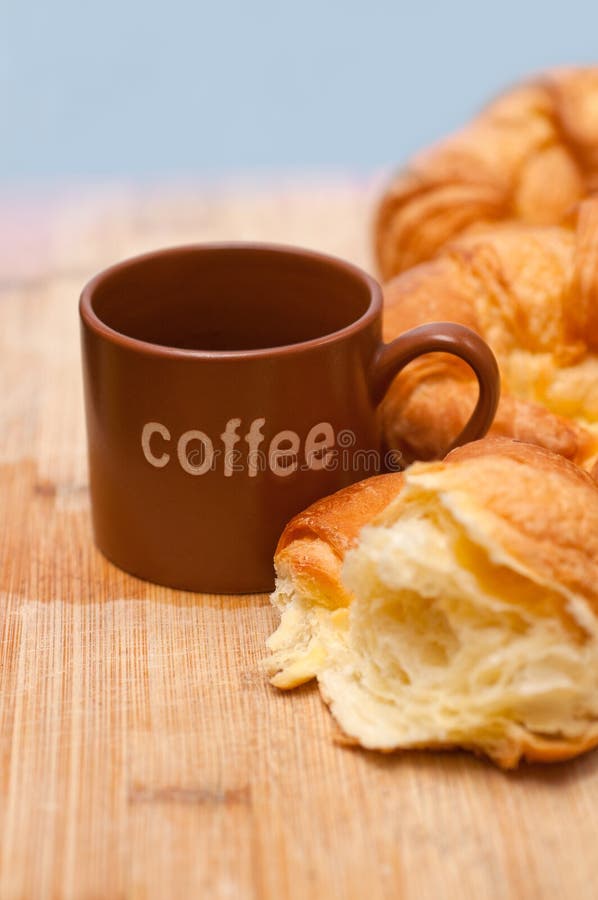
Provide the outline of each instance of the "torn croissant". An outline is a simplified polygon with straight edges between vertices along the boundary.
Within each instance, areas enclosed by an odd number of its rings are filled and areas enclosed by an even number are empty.
[[[268,666],[274,685],[288,689],[314,677],[347,739],[373,749],[464,747],[486,755],[503,768],[515,767],[521,758],[546,762],[574,757],[598,744],[598,485],[576,465],[542,448],[499,438],[489,438],[453,452],[444,462],[416,463],[403,474],[368,480],[319,502],[288,524],[276,554],[277,585],[271,601],[281,610],[281,625],[270,638]]]

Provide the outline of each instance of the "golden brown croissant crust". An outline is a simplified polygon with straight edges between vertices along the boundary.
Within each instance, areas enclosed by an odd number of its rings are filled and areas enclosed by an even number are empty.
[[[558,224],[573,206],[598,187],[598,67],[555,69],[510,90],[487,107],[470,125],[427,151],[416,156],[389,186],[378,211],[375,228],[376,253],[379,269],[384,280],[434,256],[442,246],[462,235],[500,222],[513,221],[537,226]]]
[[[385,286],[384,339],[390,340],[411,327],[435,320],[455,321],[467,325],[487,340],[497,357],[501,373],[502,395],[492,433],[539,444],[591,468],[598,451],[598,200],[586,200],[566,225],[541,228],[512,223],[467,236],[444,248],[435,259],[402,273]],[[471,371],[461,361],[443,354],[426,355],[410,365],[395,381],[380,408],[387,444],[403,453],[406,460],[440,458],[466,422],[478,389]]]

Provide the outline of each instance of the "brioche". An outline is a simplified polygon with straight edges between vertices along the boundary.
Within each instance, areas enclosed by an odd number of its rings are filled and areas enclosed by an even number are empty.
[[[591,469],[598,457],[598,200],[586,200],[566,226],[538,228],[514,223],[470,235],[445,248],[436,258],[399,275],[385,286],[384,337],[388,341],[413,326],[439,320],[459,322],[472,328],[489,343],[499,362],[502,388],[498,411],[490,433],[536,443]],[[381,405],[380,414],[387,445],[401,452],[406,462],[441,458],[465,424],[474,405],[477,387],[474,375],[463,362],[446,354],[421,356],[396,378]]]
[[[572,207],[598,187],[598,67],[556,69],[515,87],[493,102],[467,127],[415,158],[391,183],[380,204],[375,223],[375,243],[378,266],[384,280],[433,257],[443,245],[466,233],[484,230],[487,226],[503,222],[518,222],[536,226],[557,225]]]
[[[546,762],[573,757],[598,744],[598,485],[581,468],[542,448],[501,438],[488,438],[452,452],[444,462],[416,463],[404,473],[367,480],[314,505],[287,525],[276,553],[277,585],[271,601],[282,611],[280,627],[268,640],[271,683],[286,690],[314,677],[348,741],[373,749],[462,747],[486,755],[503,768],[515,767],[522,758]]]

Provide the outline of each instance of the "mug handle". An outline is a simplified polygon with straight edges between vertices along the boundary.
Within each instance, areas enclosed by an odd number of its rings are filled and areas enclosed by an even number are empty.
[[[465,361],[476,375],[479,387],[478,400],[469,421],[447,450],[451,450],[458,446],[483,437],[491,426],[496,412],[500,394],[500,375],[496,359],[490,348],[474,331],[457,323],[437,322],[416,327],[404,333],[388,344],[383,344],[375,354],[371,375],[372,394],[376,405],[380,402],[396,375],[410,362],[421,355],[433,352],[442,352],[454,355]],[[439,408],[443,400],[439,397]]]

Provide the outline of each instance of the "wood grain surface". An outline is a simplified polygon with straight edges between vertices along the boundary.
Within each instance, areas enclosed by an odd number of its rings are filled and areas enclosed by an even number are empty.
[[[227,238],[287,241],[335,252],[367,266],[369,213],[374,184],[340,181],[331,184],[287,183],[267,191],[246,184],[157,190],[117,187],[61,191],[46,196],[4,198],[0,218],[0,900],[54,898],[477,898],[592,898],[598,896],[598,753],[552,768],[527,767],[508,775],[464,753],[378,755],[336,745],[331,718],[313,686],[282,694],[269,686],[260,668],[276,618],[266,596],[216,597],[169,591],[129,577],[106,562],[91,544],[76,307],[80,285],[98,268],[128,254],[175,242]]]

